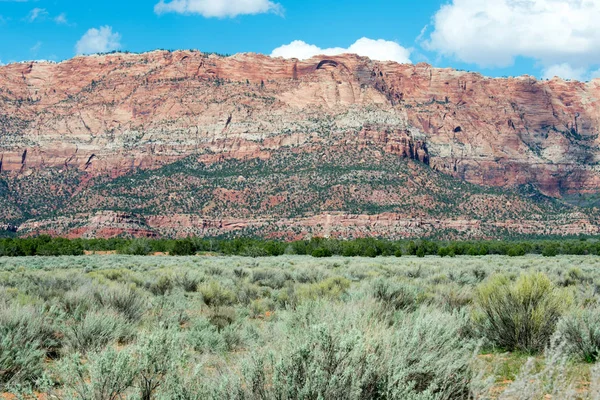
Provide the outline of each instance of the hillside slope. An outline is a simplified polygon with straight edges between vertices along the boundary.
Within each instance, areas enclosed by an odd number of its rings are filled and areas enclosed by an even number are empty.
[[[405,237],[427,235],[490,237],[518,234],[562,234],[597,233],[599,225],[597,211],[594,207],[600,191],[599,145],[600,109],[600,82],[538,81],[530,77],[492,79],[476,74],[427,66],[377,62],[355,56],[319,57],[304,61],[276,59],[250,53],[224,57],[189,51],[78,57],[58,64],[24,63],[0,67],[0,226],[23,233],[44,232],[74,236],[110,236],[120,234],[163,236],[242,234],[295,238],[312,235]]]

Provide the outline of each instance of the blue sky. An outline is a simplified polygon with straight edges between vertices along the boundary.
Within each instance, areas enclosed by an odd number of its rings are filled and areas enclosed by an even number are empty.
[[[80,53],[120,50],[140,52],[158,49],[195,49],[222,53],[253,52],[289,57],[305,58],[320,52],[333,54],[348,51],[378,59],[389,59],[402,62],[427,62],[435,66],[477,71],[490,76],[513,76],[527,74],[546,79],[556,75],[564,78],[586,80],[600,76],[600,27],[596,28],[600,15],[600,0],[368,0],[323,1],[317,0],[122,0],[85,1],[53,0],[0,0],[0,62],[6,63],[33,59],[64,60]]]

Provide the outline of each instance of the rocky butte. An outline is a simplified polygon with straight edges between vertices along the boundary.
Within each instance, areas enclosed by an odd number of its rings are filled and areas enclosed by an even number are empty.
[[[143,54],[118,53],[75,58],[61,63],[20,63],[0,67],[0,228],[22,234],[47,233],[77,237],[129,235],[138,236],[253,235],[291,239],[317,235],[342,237],[381,236],[396,238],[415,236],[471,237],[499,237],[528,234],[597,234],[600,225],[596,205],[600,198],[600,79],[586,83],[558,80],[540,81],[528,76],[495,80],[474,73],[434,68],[426,64],[408,65],[373,61],[353,55],[313,58],[305,61],[277,59],[251,53],[226,57],[193,51],[156,51]]]

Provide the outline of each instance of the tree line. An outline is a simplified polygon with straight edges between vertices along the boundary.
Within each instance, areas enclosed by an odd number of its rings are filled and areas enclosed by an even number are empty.
[[[69,239],[42,235],[36,237],[0,239],[0,257],[83,255],[87,252],[105,251],[131,255],[148,255],[159,253],[180,256],[200,254],[231,255],[255,257],[264,257],[285,255],[309,255],[315,257],[345,256],[343,257],[412,256],[424,257],[429,256],[454,257],[463,255],[474,256],[494,255],[523,256],[527,254],[539,254],[549,257],[560,255],[600,255],[600,240],[594,238],[554,240],[543,239],[512,241],[449,241],[409,240],[395,241],[372,238],[363,238],[348,240],[318,238],[289,242],[251,238],[236,238],[232,239],[214,238],[154,239],[137,238],[85,239]]]

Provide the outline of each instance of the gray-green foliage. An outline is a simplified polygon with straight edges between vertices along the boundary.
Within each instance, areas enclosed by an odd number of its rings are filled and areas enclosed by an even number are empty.
[[[560,369],[590,368],[577,360],[596,360],[598,313],[593,307],[598,303],[596,286],[600,280],[600,259],[589,257],[527,257],[435,258],[398,257],[318,259],[286,256],[276,259],[229,257],[143,257],[116,255],[110,256],[10,259],[0,259],[0,386],[9,393],[24,390],[47,391],[50,384],[58,398],[69,399],[317,399],[434,399],[489,398],[489,381],[516,380],[508,393],[543,394],[551,380],[556,398],[563,398],[568,379],[554,379]],[[557,326],[556,344],[574,360],[542,375],[538,366],[554,360],[553,352],[537,355],[533,370],[516,377],[521,353],[476,355],[479,342],[499,348],[543,352]],[[577,309],[570,307],[570,296],[576,297]],[[481,367],[488,360],[494,364]]]
[[[531,273],[519,276],[516,281],[512,283],[505,275],[498,275],[478,287],[475,298],[476,312],[474,319],[481,332],[493,345],[509,350],[519,350],[527,352],[533,352],[542,351],[549,343],[550,339],[554,332],[556,324],[569,303],[569,297],[556,288],[546,275],[539,273]]]
[[[381,278],[374,281],[372,285],[373,294],[376,299],[382,302],[385,307],[394,310],[413,310],[417,307],[422,291],[417,287],[403,283],[397,282],[391,282],[382,278]]]
[[[562,341],[565,351],[577,359],[586,362],[594,362],[598,361],[600,354],[600,311],[597,307],[592,309],[586,309],[577,311],[562,318],[559,322],[557,328],[557,340]]]
[[[129,392],[138,373],[132,352],[128,350],[118,351],[112,348],[108,348],[102,352],[90,354],[86,362],[82,362],[81,355],[75,352],[60,362],[60,371],[64,386],[59,392],[59,396],[68,399],[91,400],[114,400],[123,399]]]
[[[476,344],[462,336],[462,328],[467,320],[463,315],[446,313],[434,310],[422,309],[415,314],[404,314],[393,326],[387,326],[372,313],[373,303],[361,303],[358,308],[330,307],[326,304],[309,304],[300,308],[295,315],[285,317],[285,340],[264,353],[252,356],[245,363],[243,379],[238,381],[233,377],[226,377],[228,385],[224,385],[224,398],[273,399],[449,399],[468,398],[471,373],[470,366]]]
[[[0,303],[0,386],[21,383],[33,383],[43,375],[43,361],[47,355],[52,355],[60,346],[52,320],[33,307],[12,306]]]
[[[117,286],[109,287],[98,293],[96,295],[98,302],[103,306],[111,308],[119,312],[129,320],[132,321],[136,321],[140,319],[146,310],[147,304],[144,294],[138,290],[137,290],[119,285]]]
[[[66,341],[70,348],[81,353],[100,351],[104,347],[120,339],[126,339],[133,335],[133,328],[127,319],[120,314],[111,310],[100,310],[98,311],[88,312],[81,320],[68,322],[64,330]]]
[[[136,347],[133,358],[136,365],[136,369],[137,377],[135,381],[135,385],[138,393],[141,400],[150,400],[157,389],[163,384],[166,377],[177,372],[181,364],[184,360],[184,353],[180,343],[181,339],[176,331],[170,331],[161,329],[141,337]]]

